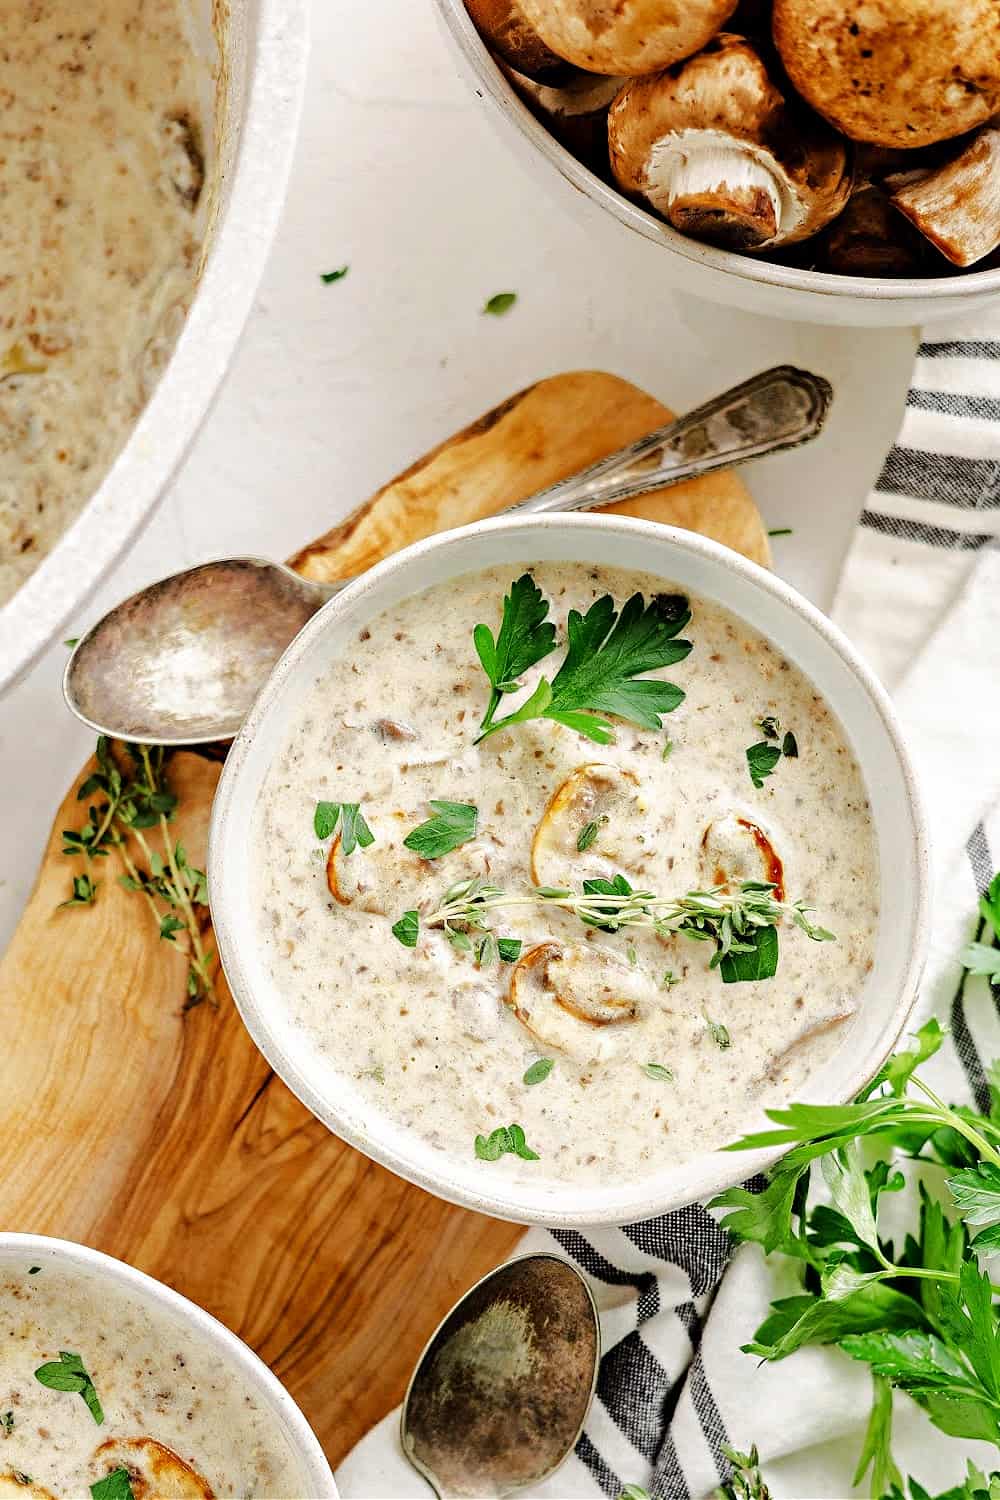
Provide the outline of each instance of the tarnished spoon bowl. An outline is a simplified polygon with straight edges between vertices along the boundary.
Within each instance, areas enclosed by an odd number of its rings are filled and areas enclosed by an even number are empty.
[[[234,737],[275,663],[308,619],[350,580],[327,584],[306,580],[278,564],[255,558],[235,558],[205,564],[156,583],[117,606],[81,639],[67,664],[63,692],[70,710],[98,732],[138,742],[166,745],[196,744]],[[527,514],[588,510],[810,441],[821,432],[833,392],[823,378],[790,366],[778,366],[750,378],[683,416],[509,508]]]
[[[600,1356],[598,1312],[586,1281],[569,1263],[554,1255],[536,1254],[513,1259],[478,1282],[447,1315],[426,1346],[409,1385],[401,1414],[401,1442],[406,1456],[442,1497],[499,1497],[543,1481],[573,1449],[583,1427],[595,1386]]]

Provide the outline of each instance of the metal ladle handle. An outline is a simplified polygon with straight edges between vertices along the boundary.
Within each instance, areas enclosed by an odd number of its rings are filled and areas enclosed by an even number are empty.
[[[505,514],[533,514],[584,510],[633,497],[723,467],[730,467],[810,441],[821,429],[832,398],[832,388],[824,378],[786,364],[766,370],[611,455],[506,509]]]

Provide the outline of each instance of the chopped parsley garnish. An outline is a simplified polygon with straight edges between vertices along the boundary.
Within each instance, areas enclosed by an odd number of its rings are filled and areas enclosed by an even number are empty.
[[[350,265],[346,264],[327,273],[320,273],[320,279],[325,284],[332,284],[344,278],[348,273]]]
[[[522,1082],[529,1087],[539,1084],[548,1077],[555,1065],[554,1060],[550,1058],[539,1058],[527,1068],[523,1076]]]
[[[517,292],[505,291],[494,294],[488,298],[481,311],[485,314],[496,316],[501,316],[508,312],[517,301]]]
[[[93,1500],[135,1500],[128,1471],[123,1467],[119,1467],[89,1487]]]
[[[481,1134],[476,1136],[474,1146],[476,1157],[481,1160],[491,1162],[495,1161],[505,1154],[513,1154],[524,1160],[538,1160],[540,1156],[528,1147],[522,1127],[515,1123],[507,1127],[497,1127],[488,1137]]]
[[[586,852],[595,842],[601,827],[609,821],[605,815],[598,819],[589,821],[583,828],[577,838],[577,851]]]
[[[766,739],[776,740],[779,739],[781,730],[779,721],[774,715],[767,715],[756,721],[757,726],[762,732]]]
[[[79,638],[77,637],[65,639],[63,643],[67,648],[73,648],[78,644]]]
[[[391,929],[392,933],[404,947],[415,948],[419,936],[420,924],[419,913],[415,908],[405,912],[399,920],[393,924]]]
[[[34,1374],[37,1381],[47,1388],[81,1395],[96,1424],[101,1425],[104,1421],[104,1414],[92,1379],[78,1354],[60,1350],[60,1360],[46,1363],[35,1370]]]
[[[520,955],[522,947],[522,940],[511,938],[498,938],[497,943],[500,960],[506,963],[516,963]]]
[[[668,991],[679,981],[673,970],[667,969],[663,974],[661,980],[661,986]]]
[[[316,836],[323,841],[331,836],[340,821],[340,852],[347,857],[358,847],[365,848],[374,843],[374,837],[360,810],[360,804],[319,801],[316,806],[313,823]]]
[[[405,847],[427,860],[439,858],[475,837],[477,830],[478,808],[474,805],[441,800],[430,800],[430,806],[434,812],[434,816],[411,830],[403,841]]]
[[[3,1430],[5,1437],[9,1437],[13,1431],[15,1423],[15,1418],[12,1410],[7,1410],[0,1418],[0,1427]]]
[[[767,533],[769,538],[788,536],[793,535],[793,528],[785,527],[769,529]]]
[[[35,1265],[30,1267],[28,1273],[30,1275],[34,1275],[39,1273],[43,1269],[39,1266]]]
[[[766,777],[770,776],[781,758],[782,752],[779,746],[762,741],[747,748],[746,755],[750,777],[754,787],[760,789]]]
[[[797,758],[799,753],[796,739],[794,734],[790,731],[785,733],[782,743],[782,753],[785,758]]]
[[[674,1080],[674,1074],[670,1069],[660,1064],[653,1062],[649,1062],[643,1065],[643,1070],[650,1078],[660,1082],[672,1083]]]
[[[686,695],[676,684],[639,676],[683,660],[693,648],[690,641],[675,639],[691,618],[687,598],[677,595],[656,595],[647,603],[641,594],[634,594],[618,612],[610,595],[601,596],[584,615],[573,609],[568,615],[566,655],[551,683],[543,676],[525,702],[503,720],[493,718],[501,696],[519,685],[514,679],[553,649],[554,632],[546,620],[548,605],[527,574],[504,601],[504,617],[496,641],[484,624],[474,630],[475,647],[491,685],[491,696],[476,743],[503,728],[542,717],[561,724],[602,745],[613,740],[613,725],[602,715],[612,715],[652,731],[662,728],[662,716],[676,709]],[[516,669],[508,663],[511,643],[519,646]],[[500,649],[506,639],[507,655]]]
[[[340,804],[336,802],[320,801],[316,804],[314,815],[314,831],[318,839],[324,841],[332,835],[338,822],[340,811]]]
[[[714,1021],[705,1013],[704,1020],[710,1036],[720,1050],[728,1050],[731,1045],[731,1038],[727,1026]]]

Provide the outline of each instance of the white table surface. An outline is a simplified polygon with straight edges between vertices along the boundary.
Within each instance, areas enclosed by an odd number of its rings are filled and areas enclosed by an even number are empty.
[[[832,379],[838,394],[828,431],[812,449],[766,461],[744,471],[770,526],[793,525],[795,534],[774,543],[779,570],[826,607],[860,506],[897,428],[915,344],[910,330],[839,330],[763,320],[671,293],[668,262],[606,218],[570,218],[562,192],[550,200],[501,140],[455,68],[428,0],[315,0],[312,60],[302,130],[284,219],[246,335],[223,393],[172,490],[137,544],[66,633],[73,636],[124,595],[162,575],[227,551],[285,555],[331,524],[426,449],[526,383],[563,369],[600,366],[630,378],[680,410],[766,365],[785,360],[810,366]],[[0,862],[0,947],[6,942],[29,892],[54,810],[87,752],[92,738],[64,709],[58,687],[66,649],[56,644],[0,706],[0,777],[4,856]],[[518,291],[518,305],[503,319],[481,316],[484,298],[507,289]],[[346,279],[324,286],[318,274],[347,262]]]

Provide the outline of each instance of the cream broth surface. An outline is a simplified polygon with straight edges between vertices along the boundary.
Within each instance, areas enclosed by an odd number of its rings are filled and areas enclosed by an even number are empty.
[[[656,732],[616,720],[614,743],[602,747],[546,719],[526,722],[473,745],[489,692],[471,640],[478,621],[496,632],[513,569],[481,571],[411,597],[375,619],[317,682],[293,718],[284,748],[269,768],[254,818],[260,939],[288,1020],[305,1048],[362,1089],[367,1103],[451,1157],[472,1157],[475,1136],[519,1122],[537,1162],[507,1154],[481,1171],[580,1184],[636,1178],[726,1143],[762,1103],[788,1099],[845,1038],[872,958],[878,909],[877,851],[863,780],[840,725],[808,679],[762,636],[708,600],[691,598],[690,656],[654,675],[678,684],[687,695]],[[672,897],[727,881],[783,879],[785,897],[806,902],[838,941],[818,943],[786,921],[780,927],[780,964],[773,979],[726,984],[709,964],[715,945],[637,928],[610,933],[586,928],[575,913],[529,905],[495,909],[488,918],[496,936],[521,939],[521,963],[483,966],[423,921],[415,948],[402,947],[389,930],[405,910],[433,913],[447,887],[469,876],[521,893],[536,885],[580,888],[584,879],[622,873],[633,887]],[[562,660],[567,613],[607,593],[620,605],[637,590],[648,597],[677,589],[652,575],[545,563],[532,570],[559,628],[559,646],[503,704],[501,717]],[[431,816],[431,798],[477,805],[476,839],[430,862],[402,847],[406,833]],[[319,800],[359,802],[375,841],[347,856],[312,831]],[[759,789],[751,782],[745,750],[764,739],[757,721],[771,714],[796,736],[798,757],[781,759]],[[555,1062],[544,1081],[526,1086],[523,1074],[540,1057]]]
[[[119,1466],[134,1472],[134,1493],[227,1497],[300,1497],[305,1493],[298,1465],[274,1418],[243,1385],[236,1373],[186,1326],[105,1281],[47,1258],[33,1274],[30,1263],[0,1262],[0,1495],[14,1494],[23,1477],[59,1500],[90,1499],[90,1487]],[[79,1393],[48,1388],[35,1379],[36,1368],[60,1359],[61,1350],[79,1355],[103,1407],[104,1421],[99,1426]],[[153,1464],[161,1465],[155,1487],[143,1489],[154,1473]],[[166,1457],[154,1444],[170,1450]]]
[[[194,35],[193,0],[0,0],[0,604],[27,579],[100,483],[134,424],[178,335],[197,280],[206,220],[204,137],[215,86]]]

